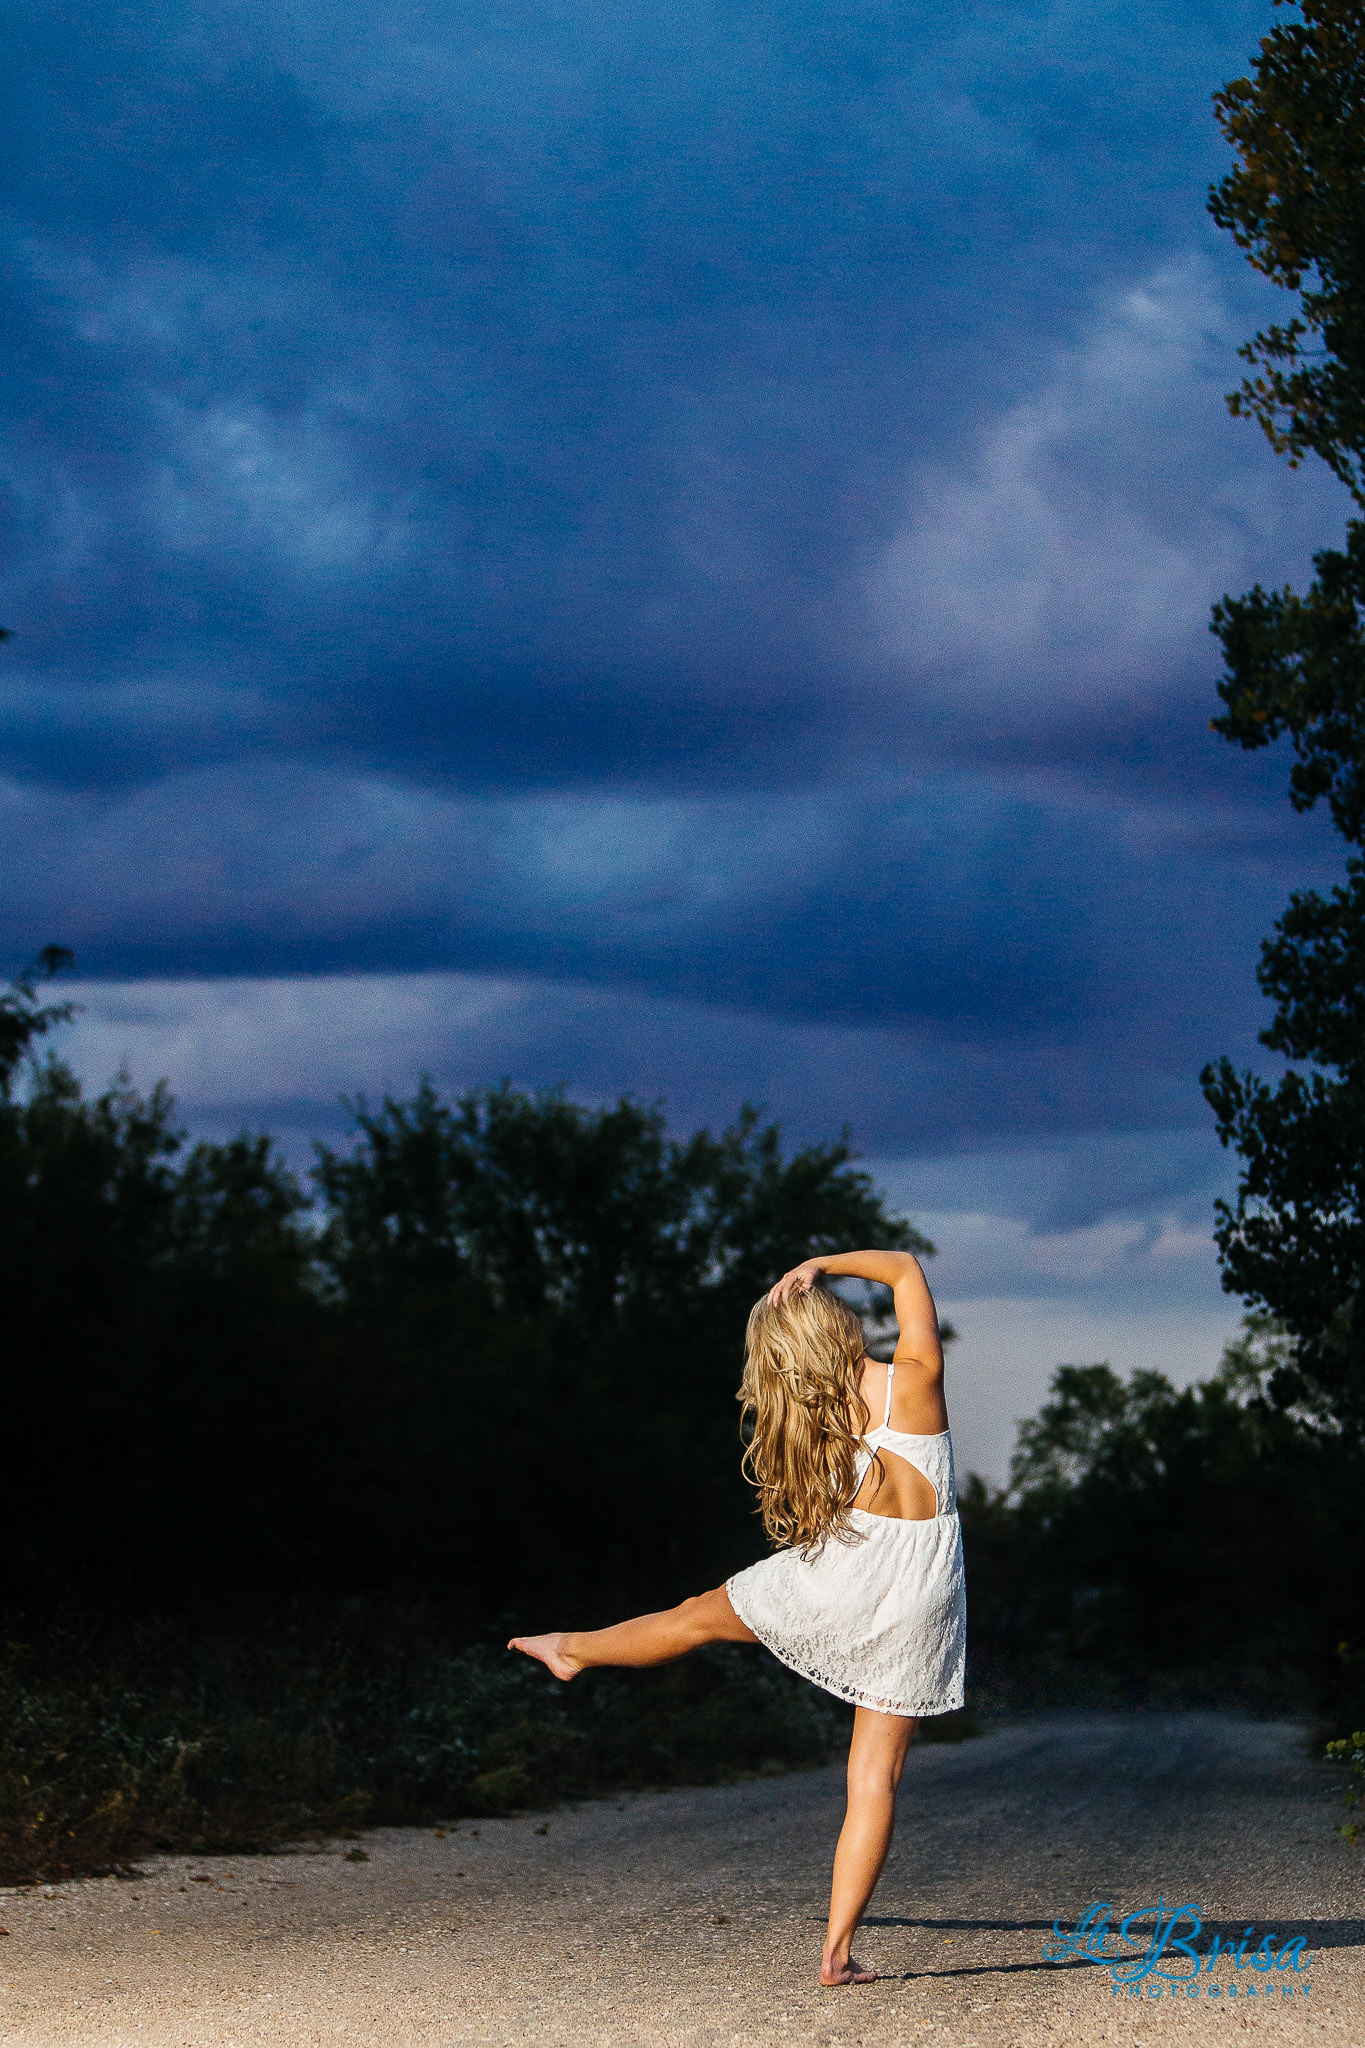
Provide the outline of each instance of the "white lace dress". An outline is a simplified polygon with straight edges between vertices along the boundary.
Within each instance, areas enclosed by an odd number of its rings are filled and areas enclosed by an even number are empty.
[[[852,1529],[846,1538],[829,1538],[819,1552],[807,1558],[787,1548],[734,1575],[726,1584],[735,1613],[781,1661],[842,1700],[881,1712],[921,1718],[962,1707],[965,1654],[965,1583],[950,1434],[923,1436],[893,1431],[885,1423],[865,1436],[857,1470],[860,1484],[875,1450],[885,1449],[917,1467],[935,1489],[938,1511],[932,1519],[906,1520],[850,1510]]]

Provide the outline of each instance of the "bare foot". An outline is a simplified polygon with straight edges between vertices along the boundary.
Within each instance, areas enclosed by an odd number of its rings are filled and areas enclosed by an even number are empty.
[[[826,1956],[822,1957],[819,1975],[819,1983],[822,1989],[857,1984],[866,1984],[876,1981],[877,1973],[860,1965],[850,1956],[841,1962]]]
[[[542,1661],[555,1676],[564,1682],[572,1679],[582,1667],[578,1662],[565,1653],[566,1632],[554,1632],[545,1634],[512,1638],[507,1647]]]

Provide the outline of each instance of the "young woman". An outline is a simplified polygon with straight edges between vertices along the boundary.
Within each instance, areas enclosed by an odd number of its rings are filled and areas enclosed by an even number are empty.
[[[869,1983],[876,1975],[853,1960],[850,1946],[886,1859],[893,1830],[897,1787],[918,1719],[962,1706],[966,1599],[937,1314],[919,1263],[907,1253],[870,1250],[808,1260],[785,1275],[750,1314],[740,1399],[754,1429],[746,1460],[776,1553],[681,1606],[602,1629],[514,1638],[509,1646],[539,1659],[563,1681],[594,1665],[645,1666],[668,1662],[709,1641],[761,1642],[789,1666],[856,1708],[847,1772],[847,1808],[834,1859],[829,1921],[818,1980],[825,1986]],[[858,1317],[818,1280],[823,1273],[885,1283],[892,1287],[900,1334],[890,1367],[866,1357]]]

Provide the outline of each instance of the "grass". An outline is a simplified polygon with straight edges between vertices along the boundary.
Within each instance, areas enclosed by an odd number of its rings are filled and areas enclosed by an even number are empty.
[[[430,1615],[350,1604],[328,1614],[198,1633],[179,1622],[57,1629],[0,1644],[0,1883],[23,1883],[116,1869],[153,1850],[239,1854],[293,1840],[353,1834],[366,1827],[496,1814],[633,1788],[697,1784],[812,1767],[846,1744],[852,1711],[759,1652],[718,1645],[656,1672],[592,1672],[565,1688],[532,1662],[487,1645],[454,1650]],[[1231,1707],[1259,1713],[1307,1712],[1314,1696],[1307,1678],[1253,1670],[1127,1675],[1044,1656],[1025,1658],[977,1653],[967,1711],[923,1721],[918,1742],[957,1742],[978,1733],[977,1712],[992,1716],[1061,1709]],[[1355,1685],[1350,1706],[1315,1735],[1314,1749],[1361,1726]]]
[[[385,1621],[359,1610],[335,1622],[187,1638],[166,1624],[92,1642],[70,1631],[4,1646],[0,1659],[0,1882],[20,1883],[116,1869],[153,1850],[242,1853],[290,1840],[463,1815],[493,1814],[634,1787],[705,1783],[756,1772],[773,1774],[822,1762],[846,1739],[848,1711],[764,1656],[719,1646],[655,1673],[593,1673],[564,1688],[531,1662],[485,1647],[450,1653],[420,1617]]]
[[[592,1672],[566,1688],[527,1659],[485,1646],[453,1651],[422,1612],[381,1616],[357,1603],[330,1616],[195,1634],[170,1622],[91,1630],[68,1627],[0,1645],[0,1883],[24,1883],[120,1869],[148,1852],[237,1853],[266,1850],[284,1841],[353,1834],[366,1827],[495,1814],[633,1788],[709,1783],[750,1774],[773,1775],[822,1763],[846,1744],[852,1711],[759,1652],[718,1645],[654,1672]],[[977,1732],[970,1711],[924,1722],[920,1741],[956,1741]]]

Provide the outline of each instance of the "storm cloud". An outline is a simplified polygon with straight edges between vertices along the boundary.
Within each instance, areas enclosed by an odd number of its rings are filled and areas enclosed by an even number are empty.
[[[1207,612],[1222,590],[1303,575],[1345,508],[1330,478],[1285,471],[1221,400],[1271,299],[1205,220],[1203,192],[1225,163],[1208,101],[1267,25],[1263,5],[854,5],[316,4],[21,5],[11,11],[3,96],[7,364],[0,397],[5,646],[0,669],[0,942],[15,965],[50,938],[74,946],[87,982],[80,1060],[165,1058],[191,1109],[327,1128],[336,1087],[497,1077],[667,1096],[682,1119],[726,1118],[743,1097],[771,1102],[803,1136],[852,1128],[874,1159],[922,1162],[926,1200],[953,1160],[1050,1157],[1067,1230],[1128,1218],[1150,1251],[1169,1201],[1203,1238],[1216,1166],[1195,1075],[1210,1054],[1255,1050],[1254,946],[1292,886],[1335,869],[1330,836],[1287,810],[1280,761],[1234,754],[1207,733],[1216,665]],[[1038,1176],[1001,1167],[991,1200],[1045,1237]],[[1159,1200],[1147,1169],[1082,1172],[1075,1151],[1184,1162]],[[243,1064],[227,1021],[247,1002],[271,1047]]]

